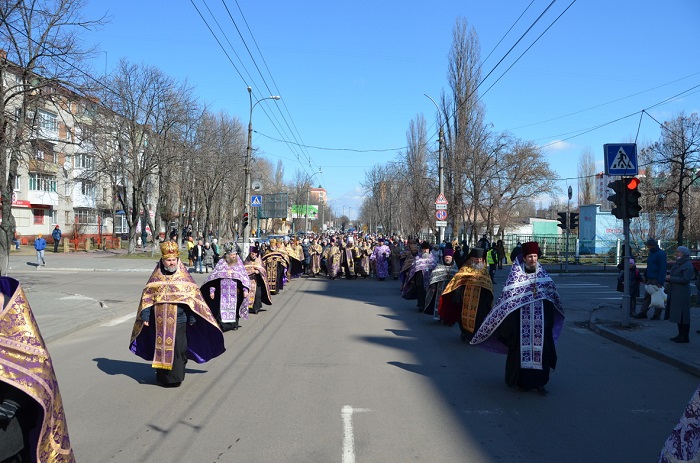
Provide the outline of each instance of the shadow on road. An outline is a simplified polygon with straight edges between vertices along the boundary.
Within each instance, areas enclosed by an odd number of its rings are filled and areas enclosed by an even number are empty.
[[[141,362],[135,362],[102,358],[94,358],[93,361],[97,362],[97,367],[103,372],[111,376],[122,375],[132,378],[140,384],[155,384],[155,372],[150,364]],[[186,368],[186,374],[197,374],[206,373],[206,370]]]

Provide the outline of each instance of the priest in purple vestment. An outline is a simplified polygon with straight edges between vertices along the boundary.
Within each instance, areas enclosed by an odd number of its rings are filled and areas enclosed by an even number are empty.
[[[539,247],[537,242],[530,242],[522,244],[522,256],[515,261],[499,300],[487,316],[470,343],[494,352],[507,354],[505,379],[508,386],[516,386],[522,390],[536,389],[541,393],[546,393],[545,385],[549,382],[550,370],[555,369],[557,361],[556,343],[563,326],[564,315],[559,296],[553,281],[538,261]]]
[[[376,274],[378,281],[384,281],[389,275],[389,259],[391,255],[391,251],[385,243],[383,238],[380,237],[378,241],[379,243],[374,249],[370,257],[371,261],[375,262]]]
[[[224,247],[224,254],[201,288],[201,294],[224,332],[238,329],[240,319],[248,319],[249,302],[248,298],[251,285],[248,273],[241,259],[234,251],[235,247],[233,243],[226,243]]]
[[[404,299],[411,300],[417,299],[417,306],[421,311],[425,306],[425,301],[427,292],[430,282],[431,274],[437,263],[430,251],[431,247],[428,242],[423,242],[420,249],[420,253],[414,260],[402,288],[402,296]]]
[[[0,461],[14,463],[24,462],[75,463],[75,458],[71,446],[60,392],[52,361],[23,290],[18,281],[7,277],[0,277],[0,286],[4,300],[0,310]]]
[[[143,359],[151,361],[156,373],[157,382],[164,387],[178,387],[184,379],[186,361],[191,359],[198,363],[203,363],[225,352],[223,334],[201,295],[200,289],[179,258],[179,249],[177,243],[168,241],[161,244],[161,252],[162,256],[143,291],[131,337],[130,350]]]

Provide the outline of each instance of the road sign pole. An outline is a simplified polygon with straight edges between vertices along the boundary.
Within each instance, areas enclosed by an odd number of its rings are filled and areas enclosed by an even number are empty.
[[[631,303],[630,286],[631,282],[630,275],[630,265],[631,251],[629,242],[630,236],[630,220],[626,215],[623,221],[624,249],[623,265],[624,277],[624,289],[622,303],[622,310],[621,325],[627,328],[630,324],[630,313]]]

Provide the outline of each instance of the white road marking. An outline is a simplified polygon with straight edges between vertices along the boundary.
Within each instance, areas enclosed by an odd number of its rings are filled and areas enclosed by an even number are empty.
[[[135,318],[134,314],[130,314],[119,318],[108,321],[100,325],[102,327],[109,327],[116,326],[127,321],[134,320]]]
[[[352,417],[353,413],[366,412],[370,412],[370,409],[358,408],[354,408],[351,406],[347,405],[342,407],[341,414],[343,421],[344,434],[343,441],[343,446],[342,463],[355,463],[354,436]]]
[[[87,300],[94,301],[95,299],[90,297],[78,294],[73,294],[75,295],[65,296],[60,298],[60,300]]]

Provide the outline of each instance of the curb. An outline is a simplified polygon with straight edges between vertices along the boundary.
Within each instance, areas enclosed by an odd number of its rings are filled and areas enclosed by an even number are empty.
[[[612,341],[639,352],[657,360],[679,369],[696,377],[700,377],[700,370],[697,366],[686,363],[666,354],[657,351],[623,337],[612,331],[591,321],[590,320],[588,325],[591,330],[597,334]]]

